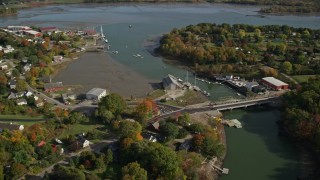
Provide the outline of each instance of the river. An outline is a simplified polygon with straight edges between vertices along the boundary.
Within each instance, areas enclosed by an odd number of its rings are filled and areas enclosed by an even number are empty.
[[[259,25],[268,24],[285,24],[298,27],[320,28],[320,18],[316,16],[268,16],[264,18],[249,15],[256,15],[259,7],[249,6],[243,6],[199,4],[139,4],[121,5],[90,4],[86,5],[57,5],[23,10],[16,16],[0,18],[1,26],[13,25],[57,26],[63,28],[94,28],[98,31],[102,27],[111,45],[111,50],[118,50],[119,54],[108,53],[114,60],[146,78],[159,81],[169,73],[185,79],[187,71],[176,66],[165,63],[161,57],[153,57],[148,50],[148,45],[153,44],[160,35],[172,29],[203,22],[220,23],[243,23]],[[221,179],[226,180],[243,179],[247,180],[278,179],[295,179],[299,171],[298,154],[293,145],[285,138],[279,136],[276,122],[280,117],[280,112],[273,109],[259,108],[255,109],[228,111],[223,114],[227,118],[237,118],[242,122],[244,127],[240,129],[226,128],[228,151],[224,166],[230,169],[229,175],[224,175]],[[238,97],[233,91],[221,85],[211,85],[197,81],[197,86],[211,93],[210,100],[216,100],[227,96]],[[141,59],[132,56],[139,53],[145,58]],[[193,76],[189,73],[189,81],[194,82]],[[92,63],[90,66],[99,66]],[[132,28],[127,27],[132,24]],[[68,77],[59,77],[63,79]]]

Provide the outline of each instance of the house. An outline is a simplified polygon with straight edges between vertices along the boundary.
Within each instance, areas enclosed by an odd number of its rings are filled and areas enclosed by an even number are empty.
[[[53,59],[54,62],[61,62],[63,60],[63,56],[54,56]]]
[[[46,143],[46,142],[42,140],[42,141],[38,143],[37,147],[41,147],[45,145]]]
[[[9,84],[10,88],[11,89],[15,89],[16,87],[16,80],[12,80],[14,79],[10,80],[8,84]]]
[[[38,79],[38,80],[44,83],[51,83],[51,76],[43,76]]]
[[[151,123],[150,128],[153,130],[158,131],[160,126],[159,122],[156,122],[152,124]]]
[[[189,140],[188,140],[184,141],[184,142],[180,144],[179,148],[179,152],[181,150],[184,150],[189,151],[191,148],[191,141]]]
[[[21,131],[24,130],[24,125],[20,125],[11,123],[0,123],[0,133],[4,130],[6,129],[10,131],[17,130]]]
[[[91,36],[97,36],[98,35],[96,31],[94,30],[86,30],[85,32],[84,30],[84,35]]]
[[[183,88],[183,85],[179,82],[177,78],[169,74],[168,75],[168,76],[164,78],[163,77],[162,84],[163,88],[166,90],[175,90],[181,88]]]
[[[7,29],[11,31],[17,32],[18,31],[28,30],[32,30],[30,27],[26,26],[8,26]]]
[[[50,35],[51,34],[54,32],[59,31],[58,28],[54,27],[42,27],[44,28],[40,28],[40,32],[42,33],[46,33]]]
[[[10,92],[9,97],[8,95],[8,99],[16,99],[17,98],[15,93],[14,92]]]
[[[252,88],[252,92],[257,93],[262,93],[266,92],[266,88],[261,85],[257,86],[256,86]]]
[[[23,30],[23,34],[24,34],[33,38],[40,37],[42,36],[42,33],[39,32],[34,30]]]
[[[62,94],[62,99],[64,103],[66,103],[70,100],[75,100],[76,99],[76,95],[74,94],[70,94],[64,93],[66,94]]]
[[[80,139],[82,140],[78,140],[74,142],[70,145],[70,149],[73,151],[77,151],[83,148],[89,147],[90,143],[91,142],[85,139]]]
[[[86,93],[86,98],[89,100],[96,100],[98,101],[103,97],[107,95],[107,93],[106,89],[96,88],[91,89],[89,92]]]
[[[26,72],[30,71],[32,65],[30,64],[26,64],[23,68],[24,72]]]
[[[23,105],[27,105],[27,103],[26,99],[25,99],[21,98],[23,99],[18,99],[16,100],[16,104],[20,106]]]
[[[35,102],[35,106],[38,107],[42,107],[44,104],[45,103],[41,100],[36,100]]]
[[[273,77],[264,77],[266,78],[262,78],[261,83],[265,85],[265,86],[270,88],[274,90],[288,89],[289,85],[288,84],[281,81]]]
[[[15,50],[14,47],[13,49],[11,45],[7,45],[6,48],[3,48],[3,51],[5,54],[13,52]]]
[[[260,85],[256,82],[254,81],[253,81],[251,82],[246,83],[246,85],[245,86],[248,91],[252,91],[252,88]]]
[[[4,64],[3,64],[1,65],[0,66],[0,70],[7,70],[8,69],[8,65]]]
[[[54,92],[58,91],[63,90],[63,86],[62,82],[57,82],[53,83],[46,83],[44,84],[44,88],[45,92]]]
[[[34,94],[30,91],[27,91],[25,94],[26,97],[29,97]]]
[[[36,101],[40,98],[38,96],[34,95],[34,100]]]

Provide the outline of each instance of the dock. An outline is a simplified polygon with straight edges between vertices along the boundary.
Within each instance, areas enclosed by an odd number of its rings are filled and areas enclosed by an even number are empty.
[[[216,161],[217,161],[217,157],[214,157],[213,159],[209,161],[210,166],[215,169],[219,171],[223,174],[228,174],[229,173],[229,169],[227,168],[221,168],[215,165]]]
[[[228,125],[230,127],[242,128],[242,125],[240,121],[236,119],[232,119],[230,120],[223,120],[222,123]]]

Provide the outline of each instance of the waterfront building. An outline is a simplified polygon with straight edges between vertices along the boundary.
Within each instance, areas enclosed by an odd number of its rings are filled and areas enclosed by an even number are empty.
[[[179,82],[177,78],[169,74],[168,75],[168,76],[164,78],[163,77],[162,84],[164,89],[167,90],[175,90],[181,88],[179,89],[183,88],[183,85]]]
[[[266,86],[274,90],[288,89],[289,85],[288,84],[281,81],[273,77],[264,77],[266,78],[262,78],[261,82]]]
[[[96,100],[98,101],[103,97],[107,95],[107,93],[106,89],[96,88],[91,89],[89,92],[86,93],[86,98],[89,100]]]

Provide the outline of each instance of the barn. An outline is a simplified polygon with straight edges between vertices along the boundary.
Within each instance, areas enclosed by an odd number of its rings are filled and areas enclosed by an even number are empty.
[[[288,89],[289,85],[288,84],[281,81],[273,77],[264,77],[266,78],[262,78],[261,82],[266,86],[274,90]]]

